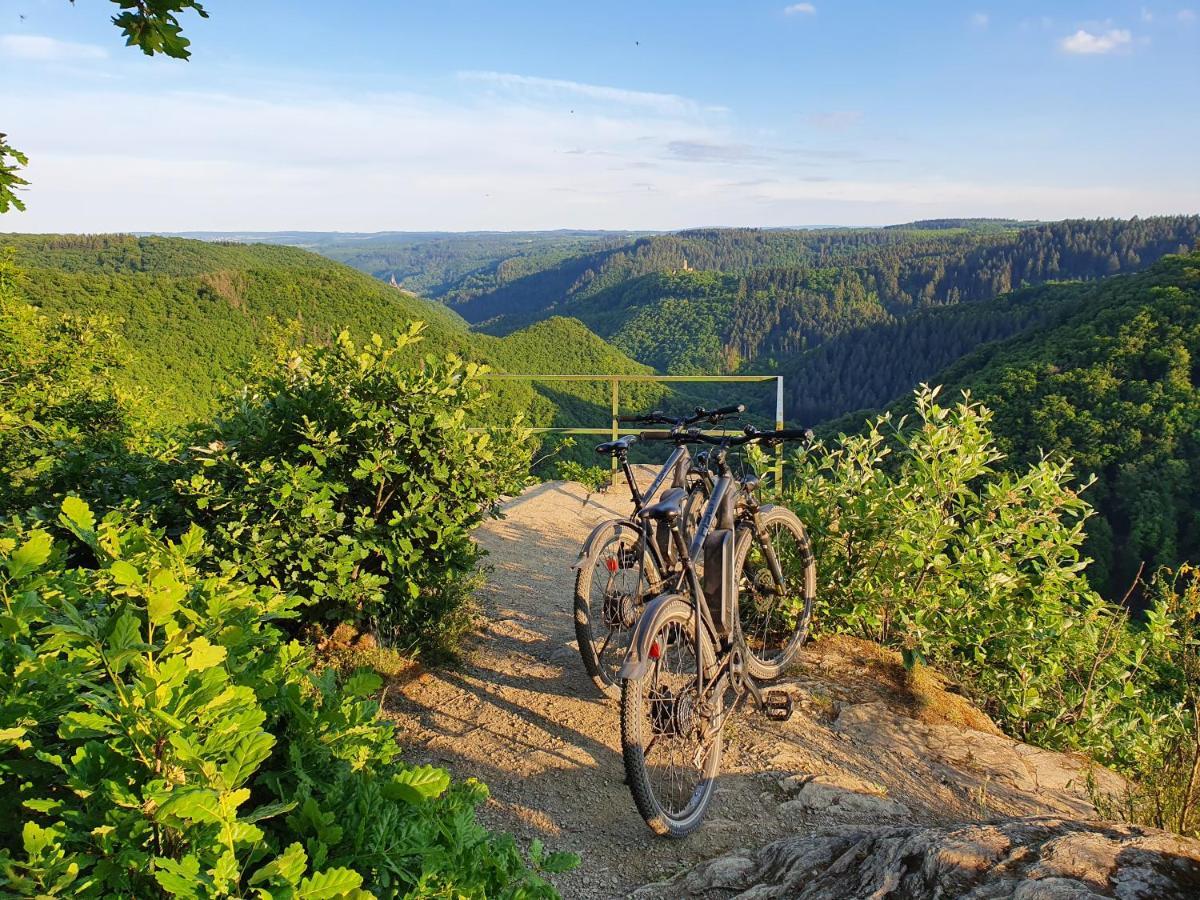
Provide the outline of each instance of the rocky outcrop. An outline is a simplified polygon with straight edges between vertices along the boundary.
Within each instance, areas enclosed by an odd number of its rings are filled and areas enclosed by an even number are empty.
[[[1127,900],[1190,900],[1200,897],[1200,842],[1152,829],[1051,817],[1031,817],[986,824],[941,827],[911,826],[838,829],[782,839],[755,851],[739,851],[710,860],[666,882],[645,886],[633,895],[639,898],[792,898],[834,900],[899,898],[918,900],[1014,898],[1018,900],[1080,900],[1096,898]]]

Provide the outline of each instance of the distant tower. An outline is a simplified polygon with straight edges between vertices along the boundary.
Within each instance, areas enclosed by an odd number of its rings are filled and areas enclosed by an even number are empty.
[[[682,271],[686,272],[690,270],[690,266],[685,256],[683,262],[683,266]]]

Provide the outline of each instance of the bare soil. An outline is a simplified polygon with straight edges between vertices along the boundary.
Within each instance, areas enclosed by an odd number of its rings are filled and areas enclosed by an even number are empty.
[[[583,856],[581,867],[556,879],[564,897],[614,898],[721,854],[815,828],[868,818],[936,825],[1008,815],[1094,815],[1084,787],[1085,762],[1026,746],[1001,735],[983,714],[933,681],[910,693],[886,650],[843,638],[812,643],[781,686],[793,693],[798,711],[788,723],[772,722],[746,708],[728,726],[721,776],[705,824],[682,841],[657,838],[644,825],[623,782],[618,706],[600,695],[584,671],[575,642],[573,623],[573,569],[581,544],[594,525],[627,510],[627,498],[617,491],[590,496],[578,483],[550,482],[535,487],[505,505],[505,518],[481,526],[477,539],[488,552],[491,571],[479,597],[485,624],[470,641],[460,667],[405,673],[390,682],[384,701],[411,762],[443,765],[460,778],[475,777],[489,784],[491,799],[480,812],[484,823]],[[798,796],[797,786],[818,775],[822,785]],[[855,802],[838,802],[838,791]]]

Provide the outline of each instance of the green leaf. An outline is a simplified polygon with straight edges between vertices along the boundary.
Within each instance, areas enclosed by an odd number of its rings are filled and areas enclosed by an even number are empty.
[[[356,890],[361,886],[363,879],[359,873],[350,869],[341,867],[328,869],[302,880],[299,885],[295,896],[307,900],[327,900],[340,897]]]
[[[344,691],[351,696],[362,698],[369,697],[379,690],[382,685],[382,679],[377,673],[368,669],[359,669],[345,682]]]
[[[66,740],[76,740],[103,736],[113,733],[117,730],[115,723],[109,718],[97,713],[86,711],[72,711],[62,716],[58,730],[58,736]]]
[[[23,847],[27,855],[34,858],[44,849],[54,843],[55,835],[54,830],[47,828],[43,828],[33,822],[26,822],[22,828]]]
[[[188,591],[172,573],[166,570],[159,570],[150,578],[150,590],[147,596],[148,611],[151,622],[155,624],[164,624],[179,607],[180,602]]]
[[[189,854],[179,861],[160,857],[153,860],[155,881],[170,895],[183,898],[195,898],[200,896],[200,889],[206,887],[205,881],[199,876],[200,864],[195,856]]]
[[[61,521],[80,538],[91,543],[95,533],[95,517],[87,503],[78,497],[71,496],[63,499],[61,507],[62,513]]]
[[[308,858],[302,845],[298,842],[293,842],[278,856],[252,874],[247,884],[252,885],[274,878],[281,879],[290,885],[295,885],[303,875],[308,865]]]
[[[123,560],[115,560],[109,568],[110,574],[116,583],[123,586],[133,586],[141,583],[141,576],[136,567],[127,561]]]
[[[279,802],[262,805],[246,815],[241,817],[241,821],[248,823],[254,823],[259,821],[277,816],[290,811],[298,805],[294,800],[287,802]]]
[[[22,739],[26,733],[27,729],[23,727],[9,727],[0,729],[0,745],[11,744],[19,747],[23,745],[29,746],[27,742]]]
[[[205,636],[199,636],[189,643],[189,652],[187,660],[187,668],[192,671],[201,671],[217,665],[225,660],[227,653],[225,646],[213,645]]]
[[[221,774],[226,787],[233,788],[244,783],[270,755],[276,741],[274,735],[262,731],[243,736],[231,754],[230,760],[222,767]]]
[[[412,804],[417,804],[438,797],[448,789],[450,782],[450,775],[446,770],[426,765],[407,769],[393,775],[391,780],[383,785],[383,795],[389,799],[400,799]]]
[[[48,559],[52,546],[52,540],[49,534],[43,531],[34,531],[23,545],[12,552],[7,564],[9,575],[13,578],[21,578],[37,570]]]
[[[189,821],[213,823],[219,823],[223,820],[219,798],[215,791],[207,789],[178,790],[158,808],[157,818],[177,818]]]
[[[544,857],[541,862],[540,867],[542,871],[553,874],[570,871],[580,866],[581,860],[580,855],[570,852],[554,852]]]

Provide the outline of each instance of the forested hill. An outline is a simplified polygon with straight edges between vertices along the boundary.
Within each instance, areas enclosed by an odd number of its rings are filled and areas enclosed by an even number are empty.
[[[1124,594],[1143,562],[1150,573],[1159,565],[1200,559],[1200,312],[1200,251],[1164,259],[1144,272],[1083,285],[1052,285],[1010,299],[1009,308],[1040,304],[1035,325],[1006,340],[987,344],[930,379],[950,398],[963,388],[995,411],[995,428],[1009,466],[1022,467],[1046,451],[1071,455],[1081,476],[1096,474],[1097,482],[1087,493],[1101,516],[1088,524],[1088,551],[1097,561],[1090,571],[1097,586],[1114,598]]]
[[[150,417],[168,426],[211,417],[220,392],[243,379],[255,362],[270,354],[286,330],[295,329],[307,340],[326,341],[345,326],[360,341],[375,332],[386,336],[415,319],[426,323],[425,340],[413,349],[414,361],[426,353],[453,352],[507,371],[638,373],[648,371],[574,321],[548,322],[502,339],[470,332],[463,320],[443,305],[390,286],[345,265],[294,247],[119,235],[0,235],[0,253],[11,253],[20,272],[19,296],[50,314],[102,315],[118,320],[126,348],[120,373],[128,389],[147,398]],[[487,409],[496,421],[511,421],[520,413],[536,423],[601,424],[609,406],[601,385],[573,383],[553,387],[505,381],[494,386],[495,402]]]
[[[1018,287],[1054,280],[1091,279],[1140,269],[1167,253],[1189,250],[1200,237],[1200,216],[1123,220],[1076,220],[1029,226],[1002,223],[830,231],[703,230],[642,238],[620,249],[607,249],[575,257],[454,307],[468,319],[497,334],[552,314],[574,316],[639,360],[673,373],[731,371],[743,366],[758,370],[871,322],[887,322],[924,308],[993,298]]]
[[[379,282],[345,266],[292,247],[209,243],[181,239],[114,235],[2,235],[0,249],[11,248],[24,275],[19,291],[28,301],[50,313],[101,314],[121,320],[120,330],[132,351],[124,369],[130,387],[149,393],[164,421],[184,421],[211,415],[213,400],[231,375],[245,372],[254,360],[270,352],[285,325],[298,321],[306,338],[329,340],[345,324],[360,338],[373,332],[388,334],[402,322],[417,318],[428,323],[427,342],[436,347],[466,349],[470,340],[462,320],[449,310]]]

